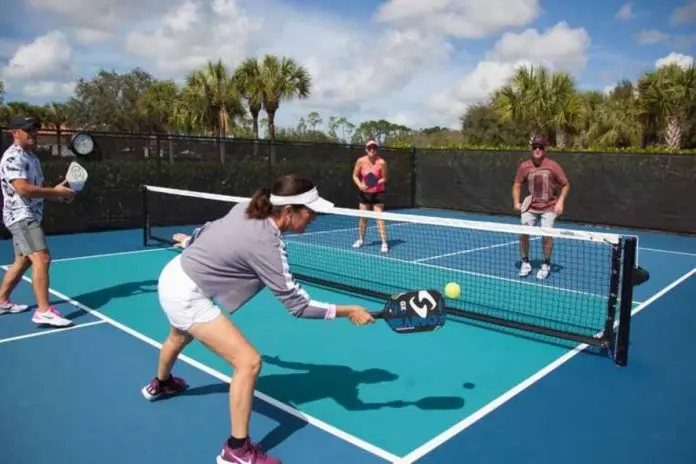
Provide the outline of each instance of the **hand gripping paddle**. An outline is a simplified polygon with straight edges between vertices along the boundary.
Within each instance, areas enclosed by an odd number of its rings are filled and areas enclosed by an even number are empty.
[[[441,294],[435,290],[420,290],[400,293],[391,297],[385,305],[383,310],[370,314],[376,319],[384,319],[393,331],[400,334],[433,331],[438,329],[445,324],[446,316],[444,300]]]

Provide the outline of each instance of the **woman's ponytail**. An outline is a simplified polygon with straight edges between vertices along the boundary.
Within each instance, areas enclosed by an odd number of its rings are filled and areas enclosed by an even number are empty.
[[[267,188],[261,188],[253,195],[250,202],[247,207],[246,212],[247,217],[253,219],[267,219],[271,214],[273,207],[270,201],[271,190]]]

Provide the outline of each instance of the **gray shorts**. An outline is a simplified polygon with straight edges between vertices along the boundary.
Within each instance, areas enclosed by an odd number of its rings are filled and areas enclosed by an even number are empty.
[[[552,212],[540,212],[528,211],[521,214],[521,224],[527,226],[538,226],[539,224],[543,227],[548,228],[552,228],[554,225],[556,217],[556,213]]]
[[[35,219],[23,219],[9,226],[8,229],[12,235],[15,254],[19,256],[28,256],[33,253],[48,249],[43,231],[39,222]]]

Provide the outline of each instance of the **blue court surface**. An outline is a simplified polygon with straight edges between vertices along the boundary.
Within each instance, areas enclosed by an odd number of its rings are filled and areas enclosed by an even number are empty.
[[[381,321],[368,327],[354,327],[346,321],[305,321],[292,318],[266,289],[231,317],[263,355],[264,363],[257,390],[250,437],[287,463],[583,463],[695,463],[696,370],[693,366],[693,336],[696,326],[696,237],[558,224],[562,227],[639,236],[639,264],[650,272],[650,281],[635,288],[629,364],[625,369],[579,345],[561,344],[463,322],[451,322],[438,332],[405,336],[393,334]],[[170,248],[142,245],[142,230],[48,237],[53,256],[50,280],[52,301],[77,324],[71,329],[40,329],[30,322],[32,312],[0,316],[0,463],[15,464],[71,463],[213,463],[230,430],[227,391],[231,367],[196,341],[188,347],[174,369],[192,388],[183,396],[150,403],[139,392],[155,373],[160,344],[169,328],[157,301],[157,278],[163,266],[178,252]],[[374,224],[370,224],[366,248],[353,250],[356,231],[339,229],[333,233],[288,237],[289,260],[300,268],[309,259],[328,274],[344,266],[365,266],[389,273],[395,286],[411,280],[419,287],[455,280],[478,291],[462,296],[463,304],[491,310],[530,311],[523,317],[536,318],[547,298],[581,315],[567,324],[601,325],[606,291],[596,283],[608,280],[604,251],[588,248],[581,253],[597,253],[597,267],[572,266],[573,250],[587,244],[560,244],[556,261],[561,268],[543,283],[530,284],[522,290],[514,282],[518,271],[507,259],[517,254],[516,242],[480,248],[454,234],[428,246],[428,237],[410,225],[389,229],[393,247],[386,257],[380,256]],[[358,303],[378,311],[380,301],[305,284],[313,298],[340,303]],[[490,218],[443,211],[403,210],[415,214],[515,223],[515,218]],[[12,298],[33,305],[30,270]],[[0,243],[4,264],[14,259],[10,241]],[[334,251],[302,256],[308,243]]]

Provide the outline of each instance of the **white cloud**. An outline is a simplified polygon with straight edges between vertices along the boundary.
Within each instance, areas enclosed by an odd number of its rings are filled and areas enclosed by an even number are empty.
[[[457,127],[458,119],[466,110],[469,106],[486,100],[494,91],[503,86],[514,73],[515,69],[521,66],[528,66],[532,63],[527,60],[521,60],[514,62],[484,61],[479,62],[474,69],[453,88],[433,94],[428,101],[428,108],[442,115],[442,121],[449,121],[451,127]]]
[[[633,8],[634,4],[632,3],[627,3],[623,5],[622,6],[617,13],[616,12],[615,18],[623,20],[627,20],[632,18],[636,15],[633,12]]]
[[[440,62],[446,58],[450,50],[449,46],[437,38],[415,30],[389,30],[380,36],[366,40],[355,37],[351,41],[353,48],[335,59],[331,54],[312,57],[308,66],[316,77],[315,98],[325,103],[332,104],[351,103],[382,98],[392,93],[398,93],[422,69]]]
[[[523,26],[538,18],[540,11],[539,0],[457,0],[389,0],[378,9],[376,19],[381,22],[412,27],[416,26],[457,38],[482,38],[498,33],[508,28]]]
[[[486,59],[478,63],[472,71],[451,88],[436,93],[428,100],[428,107],[432,110],[443,114],[443,120],[448,120],[453,128],[457,120],[469,106],[486,100],[494,91],[503,86],[514,73],[515,69],[521,66],[529,66],[533,64],[542,64],[552,69],[581,70],[587,65],[586,53],[590,45],[590,37],[583,28],[572,29],[563,21],[541,33],[534,29],[528,29],[520,33],[505,33],[496,43]]]
[[[36,39],[31,43],[22,45],[17,48],[7,65],[0,70],[0,76],[5,82],[7,92],[16,92],[29,97],[45,97],[55,95],[67,96],[72,90],[74,76],[73,61],[73,53],[65,35],[59,31],[54,31]]]
[[[50,14],[54,21],[58,21],[72,32],[77,40],[87,44],[102,43],[111,38],[118,32],[120,28],[127,27],[135,18],[146,17],[159,10],[169,2],[162,0],[25,0],[28,6],[40,12]]]
[[[654,29],[649,30],[641,30],[637,38],[637,43],[642,45],[649,44],[653,44],[665,42],[670,39],[670,35]]]
[[[670,19],[672,24],[677,25],[687,23],[696,20],[696,0],[692,0],[691,2],[675,9],[672,13]]]
[[[584,28],[571,28],[564,20],[541,33],[536,29],[531,28],[519,33],[505,33],[495,45],[489,57],[498,61],[504,61],[508,62],[525,59],[533,62],[563,68],[571,71],[582,70],[587,64],[586,54],[591,42],[590,37]]]
[[[171,6],[162,17],[138,25],[138,29],[131,32],[126,38],[125,49],[130,54],[150,59],[158,71],[169,73],[183,73],[204,65],[207,61],[221,59],[230,66],[236,66],[253,48],[253,41],[262,32],[260,19],[250,17],[237,0],[215,0],[208,2],[197,0],[185,0],[182,4]]]
[[[662,58],[658,59],[655,63],[655,67],[658,68],[672,64],[676,64],[681,67],[685,68],[694,65],[694,57],[689,55],[685,55],[680,53],[673,52],[668,55]]]

